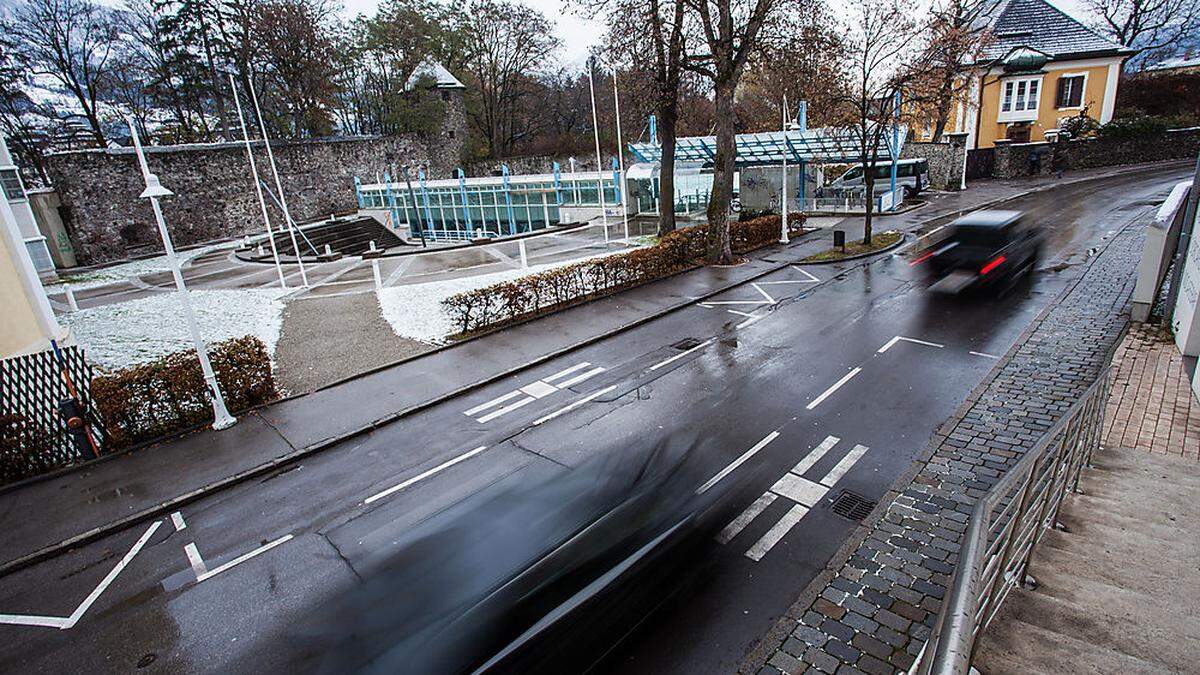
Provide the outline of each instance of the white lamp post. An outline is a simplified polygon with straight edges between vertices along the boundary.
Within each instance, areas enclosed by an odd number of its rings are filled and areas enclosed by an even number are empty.
[[[163,241],[167,259],[173,275],[179,298],[192,340],[197,352],[205,381],[208,385],[214,416],[213,429],[220,430],[233,426],[237,420],[228,412],[218,383],[207,354],[206,345],[199,330],[171,240],[159,202],[159,197],[172,196],[173,192],[161,185],[157,176],[149,171],[136,129],[132,119],[126,116],[126,120],[131,132],[133,142],[146,187],[139,196],[150,200],[160,234]]]
[[[594,85],[592,71],[594,65],[590,59],[588,65],[589,90],[591,99],[597,167],[599,175],[597,182],[598,196],[601,212],[605,244],[609,244],[609,237],[605,202],[603,192],[603,176],[604,172],[598,135],[598,120],[595,99]]]
[[[783,97],[782,113],[783,145],[782,180],[781,189],[781,231],[779,243],[784,244],[789,243],[788,230],[788,206],[787,202],[788,194],[788,187],[787,183],[788,173],[787,159],[788,145],[786,136],[788,129],[787,119],[788,115],[786,93]]]
[[[619,163],[620,190],[624,236],[627,243],[629,239],[628,216],[626,196],[627,181],[623,161],[623,146],[621,130],[620,110],[617,83],[617,68],[614,62],[613,67],[613,80],[614,102],[616,121],[618,159]]]

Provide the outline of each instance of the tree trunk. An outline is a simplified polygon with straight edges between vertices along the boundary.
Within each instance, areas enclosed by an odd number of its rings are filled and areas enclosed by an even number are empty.
[[[675,99],[668,103],[664,99],[659,108],[659,131],[662,152],[660,164],[659,179],[659,214],[658,236],[663,237],[676,229],[674,193],[674,178],[676,134],[678,111],[678,103]]]
[[[872,224],[874,201],[874,163],[870,163],[870,169],[864,162],[865,208],[865,215],[863,245],[870,246],[872,242],[873,229]]]
[[[708,229],[708,261],[713,264],[729,264],[733,261],[729,228],[729,212],[732,196],[736,154],[735,139],[734,83],[730,77],[726,77],[715,83],[716,149],[714,164],[713,185],[707,209]]]
[[[941,86],[938,98],[933,133],[932,138],[932,142],[941,142],[946,127],[948,122],[949,113],[953,100],[953,83],[947,78]]]

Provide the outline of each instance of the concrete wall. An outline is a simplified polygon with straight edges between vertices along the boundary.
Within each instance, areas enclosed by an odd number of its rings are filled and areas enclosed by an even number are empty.
[[[1200,151],[1200,128],[1191,128],[1127,139],[1083,139],[1054,143],[1036,143],[1014,144],[1001,140],[996,143],[993,170],[993,177],[1006,178],[1031,175],[1035,168],[1029,157],[1040,156],[1036,173],[1043,175],[1051,174],[1058,168],[1065,170],[1090,168],[1175,159],[1193,159]]]
[[[967,135],[963,133],[943,134],[946,140],[937,143],[929,142],[909,142],[904,145],[901,154],[901,159],[918,158],[927,158],[929,167],[930,187],[940,190],[961,190],[963,173],[965,165]]]
[[[425,167],[432,177],[447,177],[460,160],[467,133],[460,92],[452,89],[440,129],[433,134],[282,141],[272,143],[292,218],[300,222],[356,208],[353,177],[373,175],[381,167],[405,163]],[[46,158],[47,170],[61,202],[59,213],[71,237],[78,264],[89,265],[121,259],[135,253],[162,250],[148,203],[138,197],[144,186],[132,148],[53,153]],[[176,245],[180,246],[220,238],[263,232],[264,227],[242,143],[217,143],[146,148],[149,167],[175,195],[161,202]],[[254,143],[259,175],[274,189],[264,145]],[[274,226],[282,223],[282,215],[267,198]]]

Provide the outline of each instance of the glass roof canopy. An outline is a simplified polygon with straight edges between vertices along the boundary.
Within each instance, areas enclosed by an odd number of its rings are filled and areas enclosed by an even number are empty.
[[[826,128],[741,134],[735,136],[736,166],[743,167],[780,164],[786,156],[788,162],[841,163],[857,163],[860,156],[859,145],[854,135],[845,130]],[[685,137],[676,139],[675,160],[685,162],[702,162],[710,166],[715,158],[716,141],[714,136],[700,137]],[[629,146],[632,153],[642,162],[658,162],[661,158],[661,146],[649,143],[634,143]],[[891,162],[890,148],[892,132],[887,130],[879,152],[880,162]],[[907,134],[907,128],[903,126],[899,128],[901,149]]]

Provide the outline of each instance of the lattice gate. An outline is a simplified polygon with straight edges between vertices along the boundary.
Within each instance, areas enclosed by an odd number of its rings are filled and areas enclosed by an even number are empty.
[[[52,350],[0,360],[0,485],[91,458],[90,451],[82,453],[74,444],[59,410],[59,402],[71,396]],[[106,437],[103,426],[97,415],[90,391],[93,370],[82,349],[72,346],[60,348],[67,371],[92,424],[93,436],[102,453]]]

